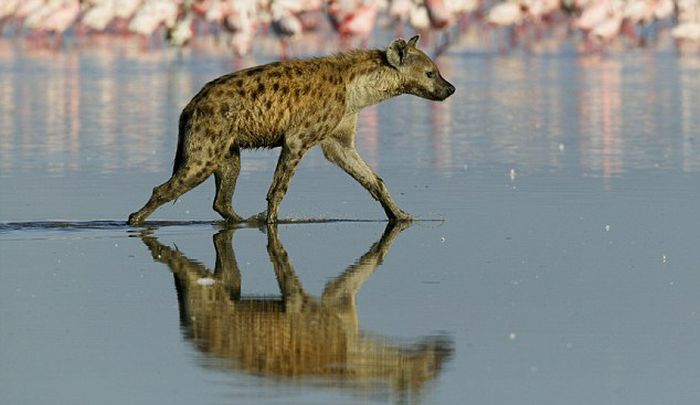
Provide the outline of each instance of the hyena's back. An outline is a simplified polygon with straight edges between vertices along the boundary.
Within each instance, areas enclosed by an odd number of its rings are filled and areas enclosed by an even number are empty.
[[[223,76],[206,84],[181,113],[178,151],[181,155],[179,160],[192,156],[200,156],[204,159],[218,160],[226,155],[232,148],[259,148],[280,146],[287,134],[296,132],[315,133],[324,133],[333,128],[344,115],[345,101],[345,87],[343,77],[338,71],[338,66],[325,58],[305,61],[279,62],[248,69]]]

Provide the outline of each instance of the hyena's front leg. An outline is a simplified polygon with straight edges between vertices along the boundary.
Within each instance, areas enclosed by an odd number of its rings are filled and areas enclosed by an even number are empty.
[[[272,183],[267,194],[267,198],[268,206],[266,214],[266,223],[276,223],[280,204],[286,193],[292,177],[298,165],[304,154],[312,145],[304,143],[300,141],[293,141],[284,143],[273,177]]]
[[[330,161],[337,165],[357,181],[371,194],[374,199],[379,201],[390,221],[411,221],[412,217],[397,206],[383,181],[369,166],[361,157],[353,145],[344,141],[348,138],[336,138],[325,139],[321,144],[324,155]]]

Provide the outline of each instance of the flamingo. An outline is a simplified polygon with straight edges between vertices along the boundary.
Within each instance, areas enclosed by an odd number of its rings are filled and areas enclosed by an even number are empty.
[[[379,8],[378,2],[371,0],[364,2],[360,1],[356,2],[352,5],[342,4],[338,1],[330,0],[328,7],[328,12],[331,23],[334,28],[340,35],[342,40],[350,37],[357,36],[364,42],[366,42],[374,27]]]
[[[678,19],[680,23],[695,21],[700,21],[700,3],[696,0],[677,0],[677,7]]]
[[[176,3],[168,0],[147,0],[142,7],[138,11],[128,25],[128,29],[132,32],[142,36],[146,39],[151,36],[156,29],[162,25],[171,28],[175,25],[176,19],[178,12],[178,8]]]
[[[285,1],[274,1],[271,6],[271,15],[272,21],[271,28],[273,29],[274,33],[284,40],[297,37],[302,34],[303,29],[301,21],[295,14],[296,9],[286,7]]]
[[[95,31],[103,31],[111,21],[115,18],[116,0],[94,0],[93,5],[86,11],[81,20],[83,25]]]
[[[143,0],[118,0],[119,7],[115,7],[115,17],[120,19],[127,20],[131,19],[136,13],[142,5]]]
[[[168,29],[166,37],[170,45],[181,47],[189,43],[193,36],[192,23],[192,15],[190,12],[186,12],[185,16],[181,20],[177,21],[173,27]]]
[[[445,0],[425,0],[425,4],[428,14],[430,21],[431,27],[435,29],[443,29],[452,23],[452,20],[450,10],[447,5]]]
[[[624,15],[621,8],[617,8],[610,13],[606,19],[594,27],[592,34],[596,37],[604,41],[609,41],[613,39],[620,31]]]
[[[21,0],[4,0],[0,5],[0,22],[4,19],[14,15],[16,11],[20,6]]]
[[[680,42],[685,41],[700,41],[700,3],[696,0],[677,0],[678,14],[678,18],[679,24],[671,30],[672,37],[677,41],[677,45],[680,46]]]
[[[32,10],[26,14],[26,17],[24,22],[25,26],[31,30],[38,30],[41,24],[41,22],[57,9],[59,8],[60,4],[60,0],[50,0],[47,2],[43,2],[37,5],[37,7],[29,8],[26,10],[20,10],[21,12]]]
[[[206,22],[211,23],[220,24],[225,17],[225,11],[228,11],[229,7],[225,4],[223,0],[206,0],[204,1],[195,3],[193,6],[193,10],[198,14],[204,18]]]
[[[119,3],[117,8],[116,5],[114,9],[115,29],[119,32],[123,34],[128,33],[128,23],[138,11],[142,5],[143,0],[114,0]]]
[[[255,27],[256,23],[255,18],[257,14],[257,5],[255,0],[244,0],[231,5],[232,7],[224,9],[225,15],[223,27],[231,33],[230,44],[236,54],[240,56],[247,55],[250,51],[254,37]]]
[[[80,11],[80,4],[78,0],[52,0],[56,5],[52,12],[46,16],[39,24],[37,28],[44,31],[54,33],[56,40],[56,46],[61,45],[63,33],[72,25],[77,21]]]
[[[412,0],[392,0],[389,6],[387,11],[389,18],[395,21],[402,23],[408,21],[413,5]]]
[[[430,17],[427,8],[422,2],[418,4],[414,4],[409,17],[409,23],[414,30],[418,32],[422,32],[427,31],[430,27]]]
[[[524,20],[525,16],[521,5],[517,0],[497,4],[489,10],[486,20],[489,25],[497,27],[514,27],[509,30],[510,42],[511,47],[516,45],[517,40],[515,27],[520,26]],[[500,53],[505,51],[504,45],[499,45]]]
[[[677,40],[700,41],[700,22],[686,22],[680,24],[672,29],[671,32],[672,37]]]
[[[675,5],[673,0],[659,0],[654,11],[654,17],[658,20],[663,20],[671,17],[675,10]]]
[[[15,17],[20,18],[18,19],[23,19],[27,18],[41,8],[46,4],[46,0],[25,0],[21,2],[15,10]]]
[[[487,14],[486,21],[490,24],[501,27],[511,26],[520,24],[524,20],[524,15],[521,7],[519,3],[512,1],[500,3],[491,8]]]
[[[575,26],[585,32],[589,32],[595,28],[599,24],[605,21],[611,8],[611,0],[592,0],[590,3],[586,3],[580,16],[575,21]]]
[[[271,14],[272,20],[271,27],[274,33],[280,38],[281,54],[281,59],[287,59],[288,55],[288,51],[289,41],[296,38],[301,35],[303,29],[301,21],[294,13],[292,9],[286,7],[285,2],[276,1],[271,4]]]

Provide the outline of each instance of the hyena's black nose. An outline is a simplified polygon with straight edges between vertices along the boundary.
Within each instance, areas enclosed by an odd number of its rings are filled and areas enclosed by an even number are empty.
[[[448,84],[447,90],[450,96],[451,95],[456,91],[454,90],[456,90],[454,86],[452,84]]]

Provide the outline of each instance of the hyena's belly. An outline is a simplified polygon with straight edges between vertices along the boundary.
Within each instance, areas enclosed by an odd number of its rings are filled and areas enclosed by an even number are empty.
[[[263,101],[231,113],[231,133],[233,137],[233,145],[242,148],[269,148],[281,146],[288,137],[296,137],[303,140],[318,138],[336,126],[342,117],[342,111],[338,109],[318,109],[318,106],[301,103],[288,105],[272,103]]]

